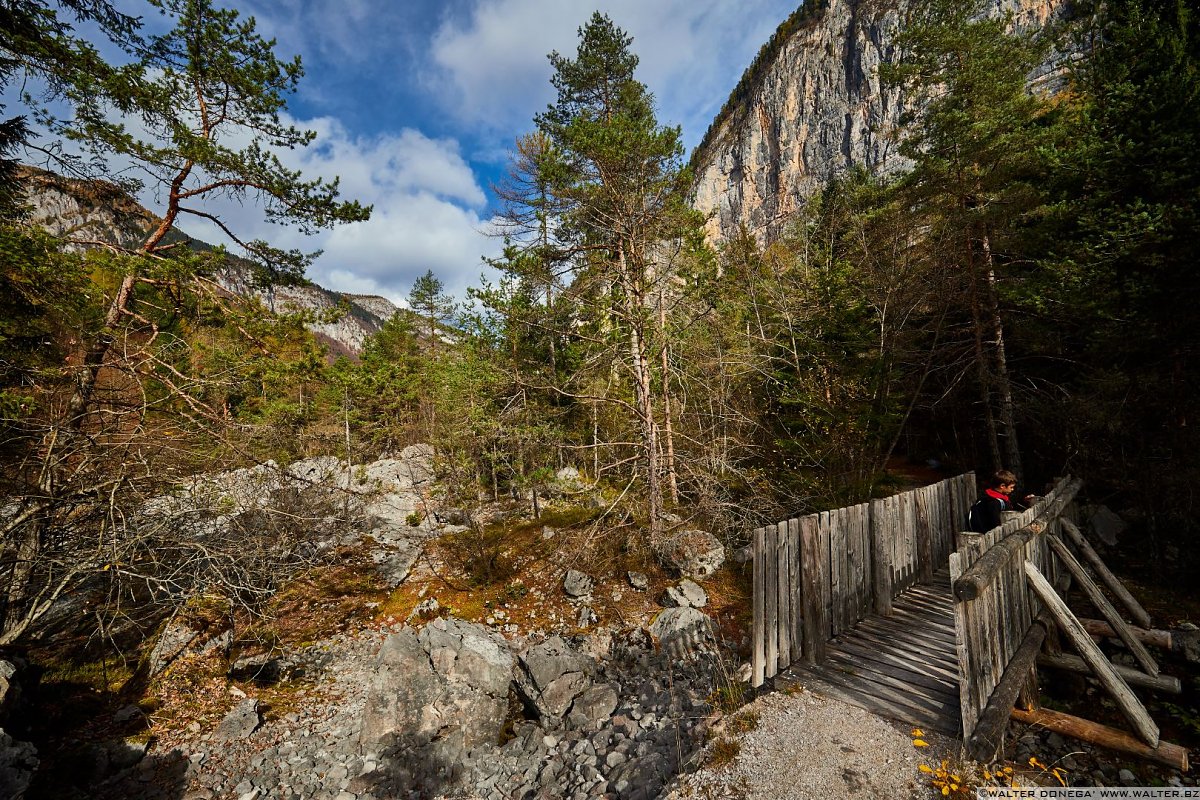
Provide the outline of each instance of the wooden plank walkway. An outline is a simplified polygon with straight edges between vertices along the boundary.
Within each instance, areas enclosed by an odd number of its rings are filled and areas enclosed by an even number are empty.
[[[893,601],[893,617],[869,616],[851,630],[827,643],[827,661],[814,667],[798,661],[774,680],[777,690],[796,684],[821,694],[837,698],[885,717],[953,736],[962,736],[954,617],[948,569],[935,573],[932,581],[911,587]]]

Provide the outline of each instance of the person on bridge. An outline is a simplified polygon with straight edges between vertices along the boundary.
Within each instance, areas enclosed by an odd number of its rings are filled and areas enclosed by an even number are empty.
[[[983,496],[972,505],[969,512],[968,530],[983,534],[1001,525],[1003,512],[1018,510],[1010,496],[1015,489],[1017,481],[1015,474],[1007,470],[998,470],[993,476],[990,487],[986,488]]]

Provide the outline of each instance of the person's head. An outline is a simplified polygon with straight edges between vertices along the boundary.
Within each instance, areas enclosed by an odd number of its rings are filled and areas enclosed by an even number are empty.
[[[992,487],[1005,494],[1011,493],[1016,488],[1017,478],[1013,472],[1006,470],[1000,470],[993,474]]]

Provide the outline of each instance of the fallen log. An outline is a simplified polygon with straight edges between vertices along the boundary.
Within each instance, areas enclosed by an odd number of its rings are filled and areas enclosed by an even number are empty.
[[[1145,644],[1169,651],[1173,650],[1173,636],[1171,631],[1130,626],[1133,635]],[[1117,638],[1116,632],[1108,623],[1103,620],[1080,618],[1081,623],[1090,635],[1104,637]]]
[[[1161,674],[1154,676],[1132,668],[1114,664],[1112,668],[1131,686],[1138,686],[1172,694],[1181,694],[1182,686],[1178,678]],[[1037,658],[1040,665],[1082,674],[1091,675],[1092,671],[1085,661],[1079,657],[1067,654],[1042,654]]]
[[[1012,719],[1080,740],[1156,762],[1184,772],[1189,770],[1188,750],[1178,745],[1161,740],[1156,747],[1151,747],[1124,731],[1060,712],[1044,709],[1031,710],[1013,709]]]

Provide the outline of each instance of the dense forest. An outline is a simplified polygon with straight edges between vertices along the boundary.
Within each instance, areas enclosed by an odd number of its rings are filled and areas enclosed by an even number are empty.
[[[364,219],[371,210],[339,198],[337,185],[287,171],[271,150],[309,144],[314,134],[280,123],[287,95],[303,75],[298,61],[280,60],[250,22],[205,0],[150,0],[177,25],[151,37],[105,0],[5,1],[0,84],[38,79],[46,92],[4,112],[0,301],[0,644],[21,641],[60,594],[98,577],[125,595],[170,604],[215,584],[253,602],[298,555],[266,546],[277,530],[194,546],[137,518],[145,503],[198,472],[328,453],[358,464],[421,441],[434,444],[449,506],[533,497],[560,467],[573,466],[606,487],[605,535],[623,552],[653,553],[673,518],[693,519],[735,541],[755,524],[887,493],[904,458],[948,471],[1014,469],[1032,491],[1059,474],[1084,476],[1092,496],[1129,516],[1164,578],[1193,571],[1200,441],[1189,419],[1198,390],[1195,243],[1200,240],[1200,20],[1184,0],[1081,2],[1063,26],[1022,36],[956,0],[920,0],[896,36],[899,59],[882,74],[910,103],[898,145],[913,167],[900,175],[843,174],[810,202],[779,240],[762,245],[749,233],[712,244],[687,200],[691,177],[679,129],[660,123],[627,34],[599,13],[583,27],[576,55],[550,54],[556,99],[515,142],[508,178],[496,187],[505,239],[497,281],[454,300],[431,271],[413,286],[409,305],[368,342],[360,358],[327,362],[299,316],[274,316],[218,287],[225,250],[189,251],[168,234],[188,216],[215,220],[262,285],[301,279],[308,256],[241,238],[233,221],[213,219],[206,195],[254,197],[272,218],[311,230]],[[143,240],[67,246],[25,223],[18,164],[33,159],[74,177],[157,186],[164,201]],[[72,25],[78,20],[126,50],[128,62],[108,65]],[[1029,89],[1028,77],[1054,53],[1064,53],[1053,80]],[[112,119],[139,119],[138,136]]]

